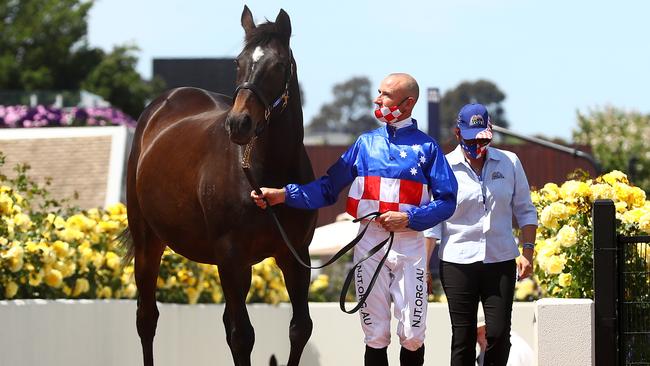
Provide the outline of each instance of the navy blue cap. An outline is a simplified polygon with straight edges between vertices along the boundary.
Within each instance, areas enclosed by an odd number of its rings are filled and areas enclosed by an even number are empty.
[[[487,109],[484,105],[476,103],[468,104],[462,107],[458,115],[457,126],[460,130],[462,138],[466,140],[481,139],[492,139],[492,131],[490,119]]]

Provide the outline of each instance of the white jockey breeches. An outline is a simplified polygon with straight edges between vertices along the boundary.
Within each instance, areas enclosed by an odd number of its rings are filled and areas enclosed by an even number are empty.
[[[411,351],[415,351],[422,346],[425,336],[427,307],[426,256],[426,247],[422,233],[414,231],[395,232],[393,245],[368,298],[359,311],[362,326],[365,336],[364,343],[373,348],[384,348],[390,344],[391,299],[394,305],[394,316],[398,322],[397,331],[401,346]],[[356,271],[354,279],[356,286],[357,301],[365,293],[379,262],[386,252],[387,246],[362,263]],[[373,222],[369,227],[363,238],[356,246],[354,252],[354,262],[356,263],[368,253],[370,249],[388,237],[389,233]]]

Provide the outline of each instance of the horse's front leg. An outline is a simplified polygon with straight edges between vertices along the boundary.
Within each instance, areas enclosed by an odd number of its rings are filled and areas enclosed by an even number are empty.
[[[289,334],[291,347],[287,366],[295,366],[299,365],[300,359],[305,346],[311,335],[313,325],[310,317],[308,305],[308,295],[310,280],[310,270],[300,265],[288,250],[287,252],[275,259],[283,272],[286,285],[290,298],[292,304],[293,314],[290,324]],[[310,263],[307,247],[298,249],[303,261],[308,264]]]
[[[223,319],[226,331],[226,336],[234,362],[235,366],[250,366],[251,362],[250,357],[255,340],[254,331],[250,321],[245,302],[251,281],[251,266],[237,263],[233,261],[227,261],[228,263],[219,266],[219,272],[222,287],[225,299],[225,309]]]

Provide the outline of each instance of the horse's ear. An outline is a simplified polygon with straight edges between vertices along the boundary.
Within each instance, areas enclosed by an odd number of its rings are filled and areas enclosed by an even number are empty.
[[[287,14],[282,8],[276,18],[275,23],[279,31],[289,39],[291,35],[291,22],[288,14]]]
[[[241,24],[244,29],[246,34],[247,34],[251,31],[256,28],[253,18],[252,14],[249,8],[245,4],[241,17]]]

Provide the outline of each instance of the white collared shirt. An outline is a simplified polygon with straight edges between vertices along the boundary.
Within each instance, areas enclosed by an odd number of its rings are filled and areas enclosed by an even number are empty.
[[[511,260],[520,255],[513,233],[513,217],[518,226],[537,225],[537,212],[531,200],[529,185],[521,163],[515,153],[489,147],[481,176],[477,175],[466,160],[460,146],[446,156],[458,182],[457,206],[454,214],[447,220],[425,232],[425,236],[440,239],[439,257],[444,261],[462,264],[478,262],[493,263]]]
[[[410,117],[407,118],[401,121],[391,123],[390,126],[395,127],[393,128],[398,129],[409,126],[413,124],[412,118]]]

